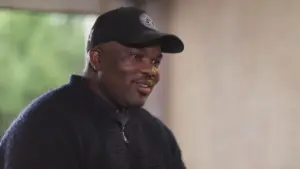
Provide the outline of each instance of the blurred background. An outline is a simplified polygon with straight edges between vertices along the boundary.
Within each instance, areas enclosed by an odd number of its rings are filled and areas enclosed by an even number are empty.
[[[98,14],[122,6],[137,6],[145,9],[154,20],[157,26],[162,30],[177,34],[185,43],[185,51],[180,54],[165,56],[161,70],[163,78],[146,104],[146,108],[163,121],[172,129],[181,147],[185,162],[189,169],[300,169],[300,163],[300,52],[300,0],[172,0],[66,0],[0,0],[0,133],[0,137],[19,112],[33,99],[51,88],[57,87],[67,82],[70,74],[81,72],[84,66],[85,44],[89,30]]]

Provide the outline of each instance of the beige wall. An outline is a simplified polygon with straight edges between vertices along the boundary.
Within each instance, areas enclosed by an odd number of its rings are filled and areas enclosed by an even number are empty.
[[[162,70],[163,79],[145,106],[168,123],[174,132],[182,149],[183,155],[189,169],[300,169],[300,163],[300,101],[300,81],[298,65],[300,61],[300,0],[200,0],[173,0],[172,4],[167,1],[151,0],[146,8],[156,21],[160,28],[172,31],[182,37],[186,45],[185,52],[175,56],[165,57]],[[102,12],[123,5],[128,5],[122,0],[88,0],[84,1],[76,0],[54,0],[47,2],[40,0],[0,0],[0,6],[17,8],[88,13]]]
[[[167,115],[167,110],[168,106],[166,105],[167,103],[168,96],[166,95],[167,93],[168,87],[169,65],[169,56],[164,56],[164,58],[160,67],[160,71],[161,77],[160,81],[148,99],[147,104],[146,102],[145,108],[151,112],[152,114],[161,119],[166,121]],[[147,3],[143,7],[155,22],[155,23],[159,30],[164,31],[168,31],[169,27],[169,13],[170,15],[169,6],[170,6],[167,0],[163,0],[165,1],[151,1],[151,3]]]
[[[170,29],[181,36],[185,40],[186,48],[184,53],[170,59],[170,80],[169,99],[168,123],[174,131],[181,145],[186,162],[190,169],[300,169],[300,163],[300,63],[300,0],[270,0],[232,1],[190,0],[188,4],[187,1],[177,0],[173,5]]]

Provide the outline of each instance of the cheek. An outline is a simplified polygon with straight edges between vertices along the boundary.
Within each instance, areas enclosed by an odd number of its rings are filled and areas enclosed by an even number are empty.
[[[120,64],[119,70],[122,75],[125,79],[130,79],[131,81],[135,79],[133,78],[136,78],[140,72],[140,70],[137,65],[131,64],[122,64],[121,66]]]

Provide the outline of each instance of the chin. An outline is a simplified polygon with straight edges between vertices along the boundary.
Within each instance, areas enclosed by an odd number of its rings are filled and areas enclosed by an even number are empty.
[[[128,105],[130,106],[128,107],[141,107],[145,105],[147,98],[147,97],[143,98],[140,98],[135,100],[131,100]]]
[[[137,102],[130,104],[130,107],[143,107],[145,104],[145,102]]]
[[[131,93],[127,93],[129,94],[125,96],[127,97],[125,98],[127,103],[126,105],[129,107],[140,107],[144,106],[149,96],[149,94],[145,95],[146,94],[142,94],[138,92],[135,91]]]

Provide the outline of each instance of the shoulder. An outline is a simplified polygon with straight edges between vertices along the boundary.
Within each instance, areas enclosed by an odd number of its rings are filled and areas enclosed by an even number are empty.
[[[161,120],[151,114],[151,113],[144,109],[140,109],[140,113],[143,117],[144,121],[143,122],[147,121],[146,122],[148,129],[147,128],[148,133],[152,134],[152,136],[160,141],[162,146],[161,148],[170,154],[171,159],[171,163],[173,167],[173,168],[184,169],[186,168],[183,161],[182,160],[181,154],[181,150],[173,133],[169,127],[164,124]]]
[[[141,114],[142,118],[144,123],[148,124],[148,126],[152,126],[150,127],[157,129],[155,130],[159,130],[162,135],[167,138],[172,137],[173,137],[173,134],[169,127],[161,120],[153,115],[147,110],[143,108],[141,108],[139,113]]]
[[[21,114],[25,113],[23,112],[29,112],[44,109],[49,109],[47,108],[53,109],[57,109],[61,107],[58,105],[64,104],[65,100],[67,100],[67,98],[72,98],[72,96],[70,94],[72,93],[71,88],[69,85],[64,85],[62,86],[57,88],[51,89],[33,100],[22,110]]]
[[[62,109],[68,100],[69,100],[73,97],[72,95],[73,89],[68,85],[64,85],[57,88],[51,89],[46,92],[33,100],[20,112],[20,116],[25,116],[29,114],[39,114],[44,117],[46,114],[47,116],[50,111],[52,115],[53,114],[55,114],[52,112],[56,112]]]
[[[10,126],[5,132],[2,138],[2,142],[4,140],[9,140],[21,137],[42,136],[46,136],[48,132],[53,132],[57,130],[58,126],[65,126],[61,109],[61,100],[63,100],[64,96],[68,89],[62,86],[63,87],[56,88],[49,91],[36,98],[24,108]]]
[[[143,108],[140,108],[138,113],[143,121],[144,122],[149,123],[156,126],[163,127],[165,126],[163,122],[158,118],[156,117],[147,110]]]
[[[65,103],[60,103],[65,97],[66,88],[59,88],[58,89],[54,89],[44,94],[32,101],[19,115],[14,121],[4,135],[0,143],[0,163],[7,163],[4,165],[10,168],[75,168],[76,163],[74,159],[77,158],[77,137],[73,131],[70,121],[67,117],[68,114],[60,107]],[[32,159],[36,159],[34,164],[32,163]]]
[[[25,122],[29,120],[47,121],[48,121],[53,118],[55,118],[61,111],[65,101],[64,102],[67,92],[68,94],[68,88],[64,86],[58,88],[52,89],[46,92],[33,100],[20,112],[15,121],[19,123],[24,121]]]

